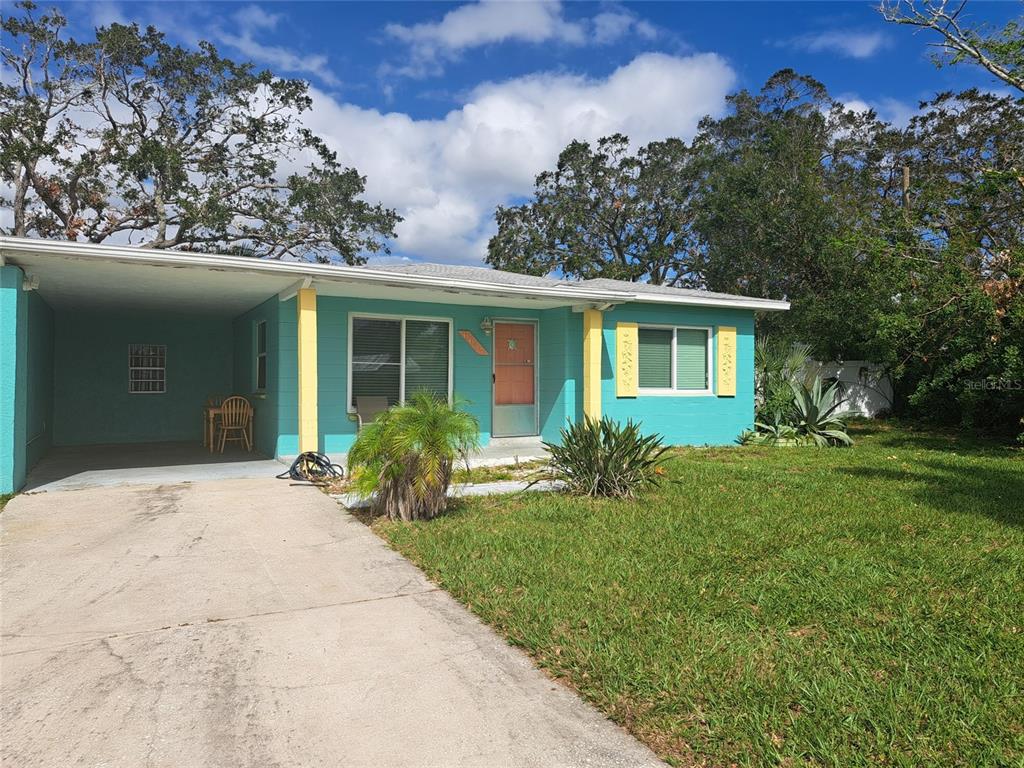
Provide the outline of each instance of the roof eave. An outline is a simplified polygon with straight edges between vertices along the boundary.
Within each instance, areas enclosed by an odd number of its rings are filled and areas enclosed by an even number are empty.
[[[27,253],[44,254],[80,259],[89,259],[155,266],[192,267],[228,271],[232,270],[291,276],[297,280],[307,277],[317,281],[346,282],[361,282],[406,287],[452,288],[501,297],[533,297],[563,301],[567,304],[592,302],[622,303],[633,299],[632,294],[615,291],[554,286],[547,288],[531,286],[518,286],[437,276],[405,275],[399,272],[344,265],[331,265],[302,262],[289,262],[258,258],[149,249],[136,247],[89,244],[72,241],[58,241],[24,238],[0,237],[0,257]]]
[[[633,302],[697,306],[739,309],[774,312],[790,310],[790,302],[784,301],[767,299],[706,297],[694,296],[674,296],[638,293],[634,295]]]

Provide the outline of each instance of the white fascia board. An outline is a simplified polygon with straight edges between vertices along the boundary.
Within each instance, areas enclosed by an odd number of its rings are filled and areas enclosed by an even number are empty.
[[[204,268],[219,271],[236,271],[294,277],[297,282],[309,280],[343,282],[361,282],[411,288],[424,287],[465,290],[471,292],[502,297],[531,297],[564,300],[568,304],[600,303],[617,304],[632,302],[671,305],[707,306],[766,311],[783,311],[789,309],[789,302],[764,299],[751,299],[649,294],[586,288],[580,285],[542,287],[509,285],[476,280],[461,280],[443,276],[411,275],[365,267],[282,261],[268,259],[153,249],[141,247],[107,245],[13,237],[0,237],[0,260],[20,254],[44,254],[68,258],[160,266]]]
[[[740,298],[734,299],[718,297],[684,296],[676,296],[638,293],[631,300],[638,303],[643,303],[716,307],[762,311],[787,311],[791,304],[787,301],[764,299],[752,299]]]
[[[96,245],[70,241],[54,241],[25,238],[0,237],[0,254],[13,257],[20,253],[44,254],[85,260],[89,259],[156,266],[191,267],[225,271],[241,271],[294,277],[298,280],[308,278],[320,281],[383,283],[399,287],[429,287],[464,290],[498,296],[547,298],[571,301],[599,301],[619,303],[633,299],[633,294],[614,291],[555,286],[549,287],[518,286],[471,280],[459,280],[441,276],[411,275],[363,267],[280,261],[247,257],[194,253],[123,246]]]

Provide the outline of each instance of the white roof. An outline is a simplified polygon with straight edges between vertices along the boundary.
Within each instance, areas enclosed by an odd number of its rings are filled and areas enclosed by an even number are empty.
[[[314,284],[322,295],[501,306],[545,308],[560,306],[617,304],[631,302],[727,307],[772,311],[788,309],[788,302],[608,280],[571,281],[499,271],[481,267],[419,263],[375,266],[356,266],[288,261],[145,248],[23,238],[0,237],[0,261],[15,264],[40,279],[39,292],[55,306],[77,307],[95,305],[169,309],[217,314],[240,314],[277,293],[285,294],[300,285]]]

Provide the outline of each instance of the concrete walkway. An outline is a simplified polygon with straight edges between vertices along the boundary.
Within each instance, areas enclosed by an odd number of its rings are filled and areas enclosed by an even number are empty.
[[[224,453],[211,452],[196,442],[151,443],[53,447],[30,472],[24,490],[33,492],[58,491],[119,485],[149,485],[237,478],[272,478],[288,469],[287,464],[252,453],[248,453],[235,446],[228,446]]]
[[[4,766],[175,766],[369,766],[386,768],[408,766],[660,766],[647,750],[560,685],[554,683],[318,490],[275,480],[222,480],[176,485],[97,488],[18,496],[0,514],[2,633],[0,664]]]

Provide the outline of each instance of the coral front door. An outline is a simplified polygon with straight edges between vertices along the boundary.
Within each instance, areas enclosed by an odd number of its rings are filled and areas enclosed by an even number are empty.
[[[538,434],[538,416],[536,399],[536,324],[524,322],[494,322],[493,421],[492,435],[505,437],[534,435]]]

